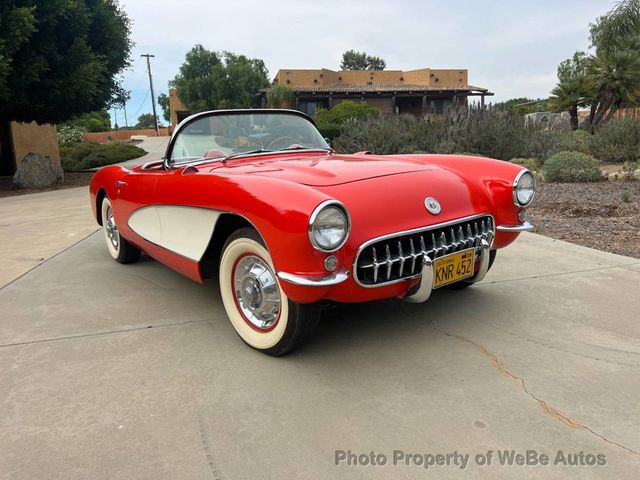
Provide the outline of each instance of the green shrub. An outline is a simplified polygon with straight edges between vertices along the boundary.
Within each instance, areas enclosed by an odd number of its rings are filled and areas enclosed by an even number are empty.
[[[448,141],[456,146],[455,150],[478,154],[502,160],[508,160],[515,157],[522,156],[525,137],[524,117],[513,110],[471,108],[466,112],[452,115],[447,119],[450,125],[448,133]]]
[[[345,123],[341,129],[340,136],[334,140],[334,147],[338,152],[351,153],[367,150],[377,154],[387,154],[412,153],[419,149],[415,146],[415,126],[417,121],[414,117],[407,115],[402,116],[380,117],[370,117],[363,119],[353,119]]]
[[[538,159],[534,158],[512,158],[511,162],[524,167],[533,172],[536,172],[540,170],[542,166],[542,162]]]
[[[379,110],[375,107],[369,105],[363,102],[357,102],[350,100],[344,100],[329,110],[325,109],[318,109],[314,117],[314,119],[319,128],[329,128],[342,127],[348,120],[366,118],[372,116],[378,116]]]
[[[556,153],[566,151],[582,151],[579,147],[579,139],[573,132],[557,130],[547,130],[536,127],[530,127],[526,129],[524,144],[522,146],[523,156],[527,158],[537,158],[543,162]]]
[[[572,151],[563,151],[556,154],[547,159],[543,166],[544,177],[547,182],[592,182],[600,180],[601,175],[599,162],[591,156],[580,152]]]
[[[131,144],[119,143],[101,144],[90,142],[82,142],[71,144],[64,144],[60,146],[61,162],[62,166],[65,171],[72,171],[83,170],[113,164],[140,157],[146,153],[143,149]]]
[[[576,143],[576,150],[577,150],[583,153],[590,154],[590,147],[592,136],[588,131],[582,129],[578,129],[572,132],[572,136]]]
[[[523,116],[513,110],[501,108],[471,108],[467,111],[451,112],[445,115],[431,116],[418,119],[408,116],[394,116],[357,119],[345,123],[341,128],[340,135],[334,142],[335,146],[345,152],[367,150],[380,154],[421,152],[436,153],[453,153],[464,152],[471,155],[477,155],[506,160],[521,158],[537,159],[543,162],[556,153],[563,151],[578,151],[589,154],[590,134],[585,131],[570,131],[548,130],[533,126],[525,127]]]
[[[592,154],[601,161],[608,162],[616,162],[635,161],[640,159],[640,120],[628,118],[624,119],[613,119],[602,125],[592,137],[590,143],[590,149]]]

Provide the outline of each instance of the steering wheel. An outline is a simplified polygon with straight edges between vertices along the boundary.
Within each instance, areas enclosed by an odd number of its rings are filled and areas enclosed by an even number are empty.
[[[269,144],[267,147],[267,149],[271,149],[277,142],[284,140],[290,140],[294,143],[291,144],[294,144],[298,142],[297,140],[291,137],[287,136],[283,136],[275,139],[271,142]]]

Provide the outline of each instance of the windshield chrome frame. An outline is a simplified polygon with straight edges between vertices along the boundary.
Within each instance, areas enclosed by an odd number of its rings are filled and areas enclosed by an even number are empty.
[[[277,114],[296,115],[308,121],[317,131],[317,127],[313,119],[306,114],[297,110],[287,109],[233,109],[205,111],[191,115],[178,124],[171,136],[163,160],[163,165],[166,170],[194,164],[213,162],[221,162],[225,160],[225,157],[205,158],[189,160],[182,162],[173,162],[170,160],[173,148],[177,138],[182,130],[192,123],[202,118],[219,115],[225,115],[238,114],[242,115],[263,114]],[[329,145],[327,149],[321,148],[314,148],[294,150],[286,150],[269,152],[265,152],[257,154],[247,154],[247,156],[257,156],[297,152],[303,153],[307,151],[321,151],[328,152],[333,151]]]

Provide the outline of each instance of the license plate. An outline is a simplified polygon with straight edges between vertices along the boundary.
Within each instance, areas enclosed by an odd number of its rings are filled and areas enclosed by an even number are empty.
[[[475,253],[474,249],[468,249],[436,259],[433,265],[433,272],[434,278],[433,285],[433,289],[474,276],[474,267]]]

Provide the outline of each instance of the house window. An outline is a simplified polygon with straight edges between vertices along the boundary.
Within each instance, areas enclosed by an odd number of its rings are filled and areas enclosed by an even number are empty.
[[[433,101],[433,111],[437,114],[442,114],[446,113],[451,109],[452,105],[452,100],[450,99],[437,99]]]
[[[305,101],[301,100],[298,104],[298,110],[303,112],[310,116],[314,116],[318,109],[323,108],[327,108],[327,101]]]

